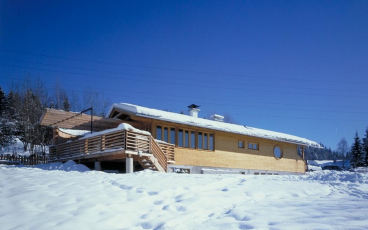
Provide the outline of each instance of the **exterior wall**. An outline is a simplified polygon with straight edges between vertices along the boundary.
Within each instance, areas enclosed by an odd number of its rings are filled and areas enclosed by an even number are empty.
[[[265,139],[243,135],[229,133],[225,132],[206,129],[185,125],[178,124],[150,119],[152,126],[151,131],[153,136],[156,137],[156,126],[158,125],[192,130],[196,131],[214,133],[214,145],[215,151],[175,147],[175,165],[210,167],[246,169],[255,170],[267,170],[279,172],[305,173],[305,163],[302,158],[302,157],[297,154],[297,145],[295,144],[288,143]],[[280,159],[276,159],[273,154],[273,150],[276,145],[282,148],[283,152],[283,157]],[[248,149],[248,142],[253,142],[258,143],[259,149],[257,150]],[[238,148],[238,140],[244,141],[244,148]],[[141,118],[135,117],[137,120]],[[199,167],[196,171],[200,170]]]

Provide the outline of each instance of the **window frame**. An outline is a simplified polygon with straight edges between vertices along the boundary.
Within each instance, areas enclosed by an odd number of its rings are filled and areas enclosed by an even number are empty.
[[[283,150],[281,146],[279,145],[275,145],[273,149],[273,155],[276,160],[279,160],[283,158]],[[281,152],[281,154],[280,158],[277,158],[275,155],[275,149],[278,148],[279,148]]]
[[[255,150],[259,150],[259,143],[249,141],[248,144],[248,149]],[[255,144],[257,147],[258,148],[253,148],[254,146]],[[250,148],[250,145],[252,145],[252,148]]]
[[[238,148],[244,149],[245,148],[245,144],[244,146],[245,142],[246,141],[240,140],[238,140]],[[240,143],[242,143],[242,147],[240,147]]]

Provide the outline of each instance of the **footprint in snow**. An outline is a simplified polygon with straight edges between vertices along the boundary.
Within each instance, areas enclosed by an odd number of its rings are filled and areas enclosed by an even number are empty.
[[[251,229],[255,228],[251,225],[245,224],[239,224],[238,228],[239,226],[239,229]]]

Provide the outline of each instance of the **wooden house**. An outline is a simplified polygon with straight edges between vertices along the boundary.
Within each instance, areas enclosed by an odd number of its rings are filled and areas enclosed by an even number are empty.
[[[108,113],[108,118],[103,118],[84,114],[80,115],[63,111],[47,109],[40,124],[54,127],[54,145],[50,147],[50,156],[52,161],[66,161],[70,159],[79,161],[87,164],[93,161],[96,169],[104,169],[105,162],[124,162],[126,172],[132,172],[136,169],[150,169],[165,172],[204,173],[235,173],[263,175],[268,174],[298,174],[305,173],[306,165],[304,158],[304,146],[321,147],[317,143],[297,136],[240,125],[222,122],[223,117],[219,115],[214,115],[209,119],[198,118],[199,107],[193,104],[189,106],[189,115],[175,113],[124,103],[119,103],[112,106]],[[88,130],[92,120],[93,134],[85,134],[75,130]]]

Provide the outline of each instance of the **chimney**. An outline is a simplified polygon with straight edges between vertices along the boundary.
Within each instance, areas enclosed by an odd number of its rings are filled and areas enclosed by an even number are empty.
[[[198,118],[198,112],[200,111],[199,107],[201,106],[198,105],[192,104],[188,106],[190,114],[190,116]]]
[[[217,114],[213,114],[211,117],[212,120],[216,121],[223,122],[224,116],[219,115]]]

